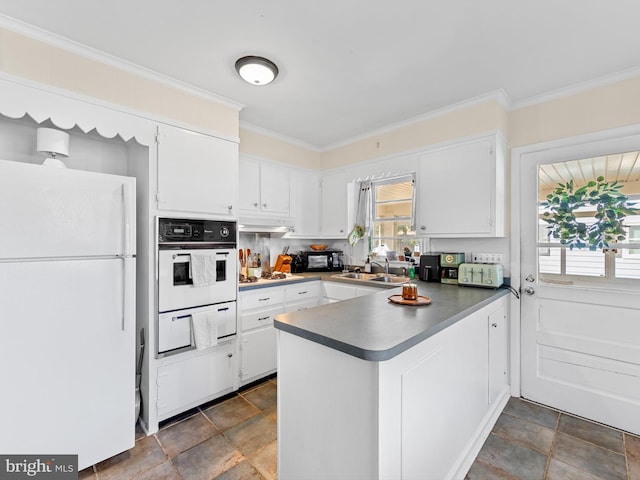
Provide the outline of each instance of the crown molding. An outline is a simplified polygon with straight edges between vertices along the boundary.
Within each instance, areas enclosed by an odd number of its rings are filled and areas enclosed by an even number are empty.
[[[515,110],[536,105],[550,101],[574,95],[598,88],[610,85],[626,80],[640,76],[640,66],[599,77],[589,81],[582,82],[558,89],[538,95],[519,101],[513,103],[512,110]]]
[[[218,103],[237,111],[241,110],[246,106],[240,103],[186,83],[180,81],[168,76],[108,54],[26,23],[0,13],[0,27],[5,28],[14,32],[81,56],[109,65],[128,72],[199,97],[208,100]]]
[[[242,129],[256,133],[278,140],[315,152],[322,152],[323,149],[312,144],[281,134],[272,131],[267,129],[244,121],[239,122],[240,129]]]
[[[512,109],[512,103],[507,93],[502,88],[491,92],[438,109],[429,112],[367,133],[323,147],[321,151],[326,152],[334,149],[343,147],[357,142],[404,128],[408,127],[426,120],[432,119],[443,115],[493,100],[498,102],[501,107],[507,111]]]

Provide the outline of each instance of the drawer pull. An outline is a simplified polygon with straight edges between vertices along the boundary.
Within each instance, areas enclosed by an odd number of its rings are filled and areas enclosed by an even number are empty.
[[[220,308],[217,310],[218,312],[227,311],[229,310],[229,307],[223,307],[225,308]]]
[[[271,318],[270,316],[265,316],[267,317],[261,317],[257,319],[260,321],[262,321],[267,320]]]
[[[257,300],[259,301],[266,301],[270,300],[270,297],[265,297],[267,298],[261,298]]]
[[[297,295],[303,295],[308,293],[308,291],[302,291],[297,293],[299,294]]]

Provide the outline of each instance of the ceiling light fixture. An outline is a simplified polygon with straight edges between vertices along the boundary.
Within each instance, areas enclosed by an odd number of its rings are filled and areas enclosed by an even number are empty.
[[[235,64],[235,67],[239,75],[247,82],[254,85],[265,85],[271,83],[277,76],[279,72],[278,67],[271,61],[265,58],[256,56],[248,56],[238,59]]]

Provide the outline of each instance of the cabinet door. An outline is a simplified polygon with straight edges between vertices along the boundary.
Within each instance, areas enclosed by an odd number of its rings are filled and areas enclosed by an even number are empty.
[[[238,164],[238,145],[233,142],[167,125],[160,125],[158,129],[158,208],[163,210],[187,211],[214,214],[233,215],[237,206]]]
[[[506,308],[504,307],[490,314],[488,318],[489,340],[489,405],[493,402],[508,383],[508,334]]]
[[[246,158],[242,157],[239,162],[239,184],[240,188],[239,201],[239,206],[240,210],[254,213],[260,211],[260,163],[256,160]]]
[[[261,201],[260,207],[262,212],[289,215],[289,170],[283,166],[263,162],[261,166],[260,181]]]
[[[234,377],[235,363],[232,344],[227,344],[203,355],[199,355],[164,365],[158,368],[158,386],[157,413],[159,417],[164,418],[179,413],[232,390],[234,386]]]
[[[320,231],[320,178],[318,174],[311,172],[293,171],[290,175],[290,214],[294,219],[295,225],[291,233],[287,234],[288,237],[318,235]]]
[[[241,381],[243,382],[256,379],[269,374],[276,370],[277,364],[277,341],[276,332],[273,327],[267,327],[242,334],[241,349]]]
[[[339,237],[346,237],[347,233],[347,189],[346,174],[343,170],[332,174],[324,175],[321,180],[321,235],[333,235]]]
[[[504,189],[504,185],[497,185],[495,137],[494,136],[426,153],[420,157],[418,187],[417,231],[418,235],[437,236],[489,236],[502,234],[496,230],[496,213],[501,206],[496,203]]]

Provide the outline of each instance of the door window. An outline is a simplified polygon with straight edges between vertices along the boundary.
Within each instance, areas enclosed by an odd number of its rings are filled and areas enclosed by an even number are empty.
[[[571,284],[597,281],[601,283],[613,282],[617,279],[640,280],[640,151],[538,165],[538,268],[541,282],[566,283]]]

